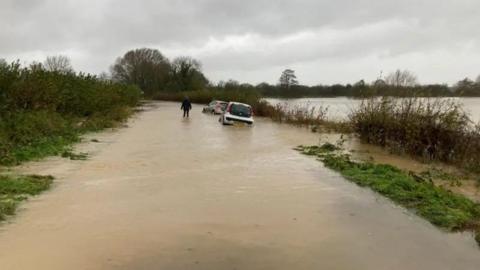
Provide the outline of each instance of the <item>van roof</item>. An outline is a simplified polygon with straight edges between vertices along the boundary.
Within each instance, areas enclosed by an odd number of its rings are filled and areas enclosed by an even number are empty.
[[[230,103],[238,105],[243,105],[245,106],[252,107],[248,104],[237,102],[230,102]]]

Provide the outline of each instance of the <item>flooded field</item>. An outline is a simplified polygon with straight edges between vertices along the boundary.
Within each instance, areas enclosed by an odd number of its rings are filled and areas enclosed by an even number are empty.
[[[129,126],[118,131],[90,135],[101,142],[81,145],[79,150],[91,153],[87,161],[71,161],[55,158],[21,167],[21,171],[55,175],[57,182],[52,190],[24,204],[17,215],[0,226],[0,270],[49,270],[80,269],[84,270],[179,269],[273,269],[278,270],[343,269],[399,269],[449,269],[476,270],[480,264],[480,250],[470,234],[447,234],[369,190],[358,187],[322,166],[320,162],[291,150],[298,144],[317,144],[320,136],[301,128],[278,124],[259,118],[253,127],[223,127],[217,121],[217,117],[200,113],[201,108],[196,105],[190,119],[182,119],[178,103],[156,103],[130,121]]]
[[[352,110],[356,108],[361,102],[362,100],[343,97],[339,97],[335,98],[309,98],[287,99],[266,98],[267,101],[273,104],[287,104],[291,106],[298,106],[303,107],[307,106],[320,108],[318,107],[328,108],[328,118],[335,120],[339,120],[346,119]],[[480,98],[450,98],[457,101],[462,104],[465,110],[470,116],[472,120],[476,123],[480,122]]]

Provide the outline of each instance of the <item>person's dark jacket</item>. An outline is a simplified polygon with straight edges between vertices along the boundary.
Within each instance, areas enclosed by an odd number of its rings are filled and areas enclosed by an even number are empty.
[[[182,103],[181,109],[187,111],[188,109],[188,111],[192,109],[192,107],[191,102],[187,99],[185,99]]]

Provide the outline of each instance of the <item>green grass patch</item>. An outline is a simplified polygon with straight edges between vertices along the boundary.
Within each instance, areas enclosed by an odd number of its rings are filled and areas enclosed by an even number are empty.
[[[52,176],[42,176],[34,175],[20,176],[0,175],[0,220],[4,220],[6,216],[13,215],[19,203],[25,200],[30,196],[37,195],[50,188],[53,178]]]
[[[71,144],[81,141],[80,140],[79,136],[53,136],[49,137],[38,138],[36,141],[29,144],[18,146],[13,148],[6,154],[0,157],[0,164],[9,166],[21,164],[22,162],[41,159],[45,157],[57,155],[61,154],[68,149]]]
[[[422,181],[411,174],[389,165],[355,161],[348,155],[340,153],[330,145],[324,145],[322,146],[300,146],[296,149],[307,155],[316,156],[329,168],[339,172],[347,179],[363,187],[368,187],[377,192],[387,197],[393,201],[413,211],[418,215],[425,218],[433,224],[449,231],[460,231],[469,230],[480,231],[480,205],[461,195],[455,194],[435,185],[428,181]],[[480,243],[480,237],[478,233],[475,239]]]

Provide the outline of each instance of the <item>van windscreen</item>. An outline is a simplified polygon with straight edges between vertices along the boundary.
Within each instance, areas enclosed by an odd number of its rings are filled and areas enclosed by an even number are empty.
[[[239,104],[232,104],[230,113],[233,115],[244,117],[251,117],[251,108],[247,106]]]

